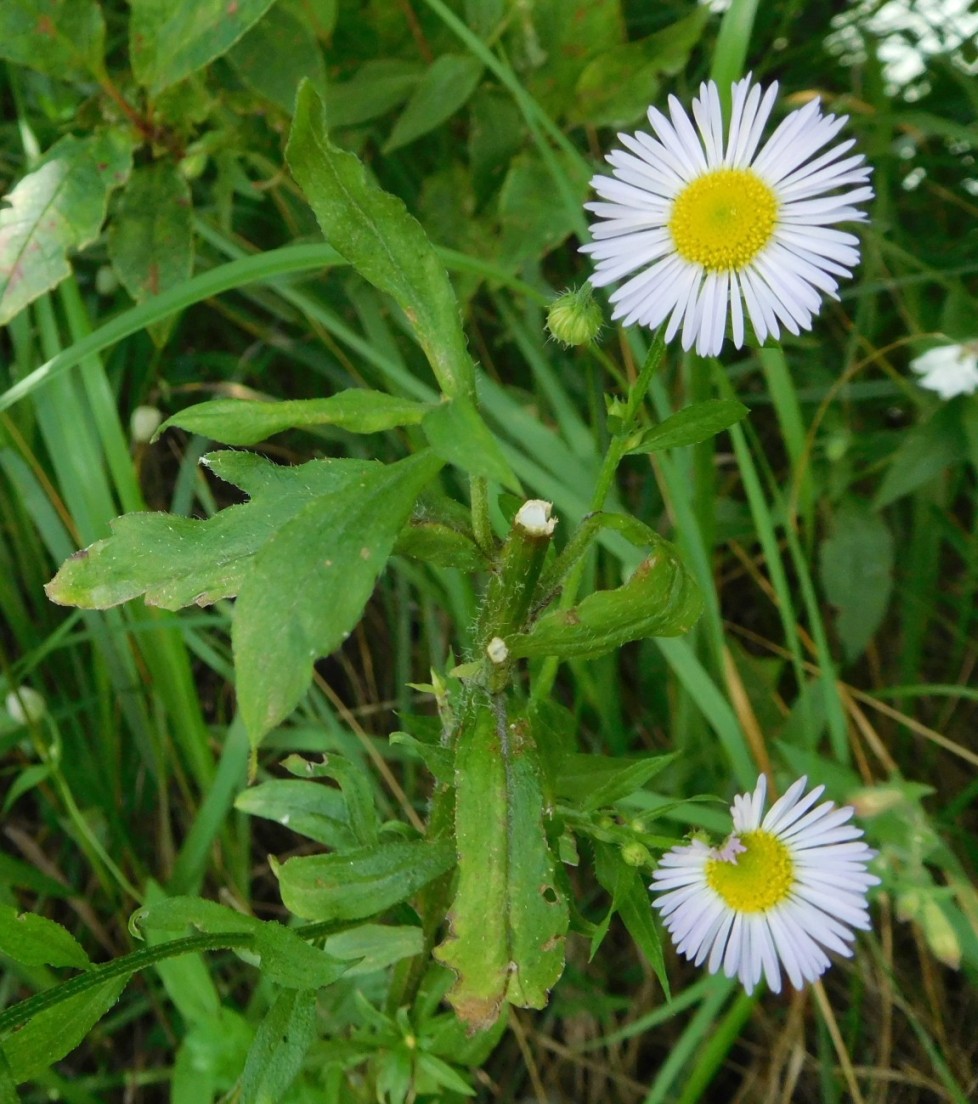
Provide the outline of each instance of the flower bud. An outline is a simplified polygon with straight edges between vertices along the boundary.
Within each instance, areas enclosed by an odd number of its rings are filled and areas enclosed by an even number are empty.
[[[626,865],[637,868],[646,866],[650,867],[653,865],[651,854],[645,846],[637,841],[632,841],[625,844],[621,847],[621,858]]]
[[[554,339],[566,347],[589,344],[596,339],[601,328],[603,319],[600,306],[594,301],[590,284],[586,283],[580,288],[566,291],[552,302],[548,312],[547,328]]]
[[[24,725],[34,724],[41,720],[47,711],[46,702],[43,696],[31,687],[25,685],[16,688],[7,694],[4,703],[7,712],[16,723]]]
[[[156,407],[145,405],[139,405],[132,412],[130,419],[130,430],[132,441],[138,444],[144,444],[150,441],[163,420],[163,415]]]

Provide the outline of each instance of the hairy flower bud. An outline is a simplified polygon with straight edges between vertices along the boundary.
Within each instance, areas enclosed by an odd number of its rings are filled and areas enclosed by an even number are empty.
[[[601,328],[603,319],[599,305],[594,301],[590,284],[586,283],[580,288],[566,291],[552,302],[548,312],[547,328],[554,339],[566,347],[589,344],[595,340]]]

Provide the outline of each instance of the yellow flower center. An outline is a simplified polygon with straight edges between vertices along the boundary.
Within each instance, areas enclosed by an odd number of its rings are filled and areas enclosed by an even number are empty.
[[[735,862],[717,858],[710,859],[706,866],[706,881],[734,911],[744,913],[766,912],[787,898],[794,884],[794,864],[788,849],[777,837],[761,829],[739,834],[739,839],[747,850],[735,855]]]
[[[740,270],[749,264],[771,239],[780,207],[774,191],[751,171],[739,169],[715,169],[687,184],[674,201],[669,227],[676,249],[683,258],[713,271]]]

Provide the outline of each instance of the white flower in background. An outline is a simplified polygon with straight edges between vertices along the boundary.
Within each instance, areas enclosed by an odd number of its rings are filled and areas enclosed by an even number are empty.
[[[978,387],[978,340],[966,343],[946,345],[933,348],[911,361],[910,368],[920,376],[919,385],[936,393],[943,399],[949,399],[961,394],[972,394]]]
[[[735,347],[744,344],[745,310],[759,341],[809,329],[825,295],[836,299],[837,277],[848,277],[859,259],[858,238],[834,228],[834,223],[865,220],[865,213],[854,205],[871,199],[870,170],[862,155],[843,156],[855,145],[852,139],[828,147],[848,118],[822,114],[818,99],[789,114],[759,150],[761,135],[776,100],[777,83],[764,91],[748,77],[733,85],[729,127],[725,127],[716,83],[703,83],[691,109],[696,128],[675,96],[669,97],[669,117],[651,106],[647,114],[654,134],[618,134],[623,147],[606,156],[614,175],[594,177],[591,183],[602,200],[585,205],[599,218],[590,228],[594,240],[581,248],[597,261],[592,283],[601,287],[630,276],[611,296],[614,318],[655,328],[667,320],[666,341],[681,329],[682,346],[704,355],[720,354],[729,317]]]
[[[23,725],[35,724],[42,719],[47,711],[46,701],[42,695],[27,684],[13,688],[5,697],[4,706],[10,717],[17,723]]]
[[[781,992],[781,966],[796,989],[818,978],[831,963],[824,949],[851,957],[855,929],[870,929],[866,893],[880,879],[867,872],[867,863],[877,854],[861,841],[862,830],[848,823],[855,810],[826,801],[812,809],[825,787],[819,786],[803,796],[808,779],[802,776],[763,816],[767,781],[762,774],[753,793],[737,796],[731,808],[734,829],[721,848],[712,848],[700,840],[672,849],[662,857],[649,889],[662,895],[653,901],[680,953],[714,973],[721,969],[727,977],[737,976],[750,994],[763,976],[773,992]]]

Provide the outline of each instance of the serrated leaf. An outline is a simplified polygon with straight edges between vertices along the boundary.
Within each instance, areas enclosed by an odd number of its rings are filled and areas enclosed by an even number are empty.
[[[261,1022],[248,1053],[241,1079],[240,1104],[279,1104],[285,1097],[286,1092],[300,1071],[303,1060],[315,1036],[316,1020],[315,993],[295,991],[279,994]]]
[[[97,1022],[115,1004],[131,975],[127,974],[119,977],[113,977],[88,990],[64,1000],[40,1012],[14,1034],[6,1038],[0,1045],[0,1051],[8,1066],[11,1077],[17,1085],[36,1077],[73,1050],[83,1041]]]
[[[0,58],[46,73],[64,80],[80,80],[100,71],[103,63],[105,26],[100,5],[93,0],[5,0],[0,6]]]
[[[882,517],[862,503],[851,499],[841,505],[833,519],[832,532],[821,544],[819,565],[821,580],[828,600],[837,610],[836,627],[848,660],[852,661],[862,653],[880,625],[887,609],[893,585],[894,547],[893,538]]]
[[[109,254],[115,271],[129,295],[138,303],[185,282],[193,271],[193,214],[190,186],[171,161],[158,161],[151,165],[135,169],[116,206],[108,237]],[[164,345],[175,321],[175,315],[154,326],[151,331],[156,345]]]
[[[629,453],[645,453],[692,445],[708,439],[742,419],[749,413],[749,409],[737,400],[709,399],[688,406],[645,432],[638,443],[629,448]]]
[[[420,224],[409,214],[401,201],[370,182],[359,159],[329,142],[321,102],[310,84],[306,83],[300,88],[293,125],[286,152],[288,163],[314,211],[327,241],[370,283],[393,298],[402,309],[430,363],[442,391],[449,397],[474,393],[474,374],[461,326],[458,304],[444,268]]]
[[[564,757],[555,782],[555,791],[559,796],[571,800],[576,808],[583,812],[590,812],[613,804],[640,789],[674,759],[677,753],[629,759],[589,754],[575,753]]]
[[[513,657],[535,657],[554,655],[562,658],[597,656],[612,651],[628,641],[654,636],[674,636],[686,632],[699,617],[702,607],[701,593],[693,577],[686,569],[676,549],[667,541],[661,539],[652,554],[642,562],[627,582],[619,588],[591,593],[575,607],[556,610],[542,616],[529,632],[508,637],[506,642]]]
[[[239,707],[253,745],[290,713],[310,684],[314,661],[339,647],[356,624],[422,488],[441,467],[441,461],[431,453],[421,453],[390,465],[374,465],[354,484],[309,502],[260,547],[241,585],[234,613],[232,636]]]
[[[130,513],[111,522],[112,535],[69,557],[45,591],[54,602],[86,608],[107,608],[143,594],[147,603],[174,610],[193,603],[204,605],[237,594],[257,552],[309,503],[357,486],[366,475],[382,466],[374,462],[351,460],[316,460],[294,467],[281,467],[250,453],[222,452],[207,454],[202,461],[214,474],[244,491],[252,501],[227,508],[208,520],[197,520],[160,513]]]
[[[348,822],[348,815],[345,802],[339,790],[311,782],[283,779],[273,779],[248,788],[237,796],[234,803],[236,809],[251,815],[274,821],[308,838],[334,849],[341,849],[353,846],[354,838]]]
[[[497,442],[472,402],[463,397],[449,402],[440,403],[425,416],[422,427],[430,445],[439,456],[470,474],[484,477],[501,483],[516,494],[520,494],[520,486]]]
[[[375,915],[408,898],[424,885],[451,869],[455,862],[454,850],[449,843],[420,841],[384,843],[333,854],[291,858],[276,869],[283,902],[296,916],[315,921],[359,919]]]
[[[131,11],[129,24],[130,54],[135,78],[154,95],[197,71],[228,50],[269,8],[275,0],[131,0]]]
[[[498,720],[488,705],[460,732],[456,758],[456,839],[459,867],[458,886],[450,913],[450,936],[434,951],[437,958],[456,971],[456,981],[447,998],[470,1029],[485,1029],[495,1021],[504,1001],[523,1007],[543,1008],[564,966],[564,941],[569,921],[568,905],[555,879],[554,862],[543,826],[543,797],[533,738],[525,718],[511,724]]]
[[[41,916],[29,913],[19,913],[17,909],[0,903],[0,952],[14,961],[29,966],[73,967],[86,970],[90,964],[87,954],[74,937],[62,926]]]
[[[171,416],[160,426],[156,436],[175,426],[225,444],[234,445],[252,445],[286,429],[324,425],[331,425],[356,433],[374,433],[401,426],[419,424],[429,409],[428,405],[366,389],[350,389],[327,398],[273,402],[221,399],[194,405]]]
[[[0,209],[0,325],[5,324],[34,299],[57,285],[70,274],[69,251],[82,249],[96,238],[104,221],[109,193],[124,182],[130,171],[132,154],[131,138],[117,131],[79,138],[69,135],[54,144],[36,168],[25,177],[4,197],[7,205]]]
[[[425,72],[396,122],[384,147],[384,152],[389,153],[430,132],[461,108],[478,86],[483,70],[482,64],[470,54],[456,54],[446,53],[438,56]]]

